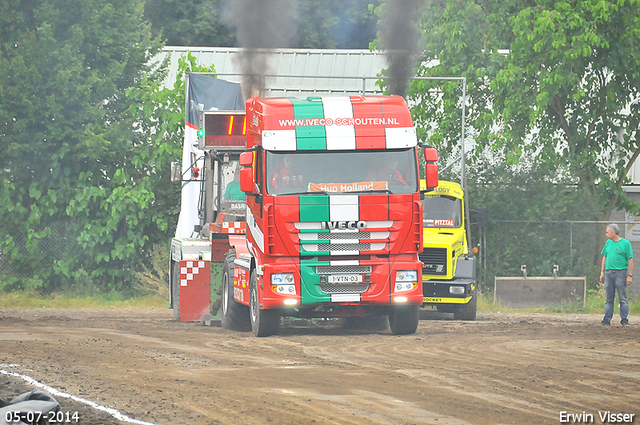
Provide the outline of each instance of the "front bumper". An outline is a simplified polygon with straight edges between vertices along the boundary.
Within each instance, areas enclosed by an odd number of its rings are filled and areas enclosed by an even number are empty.
[[[474,279],[457,279],[448,281],[438,280],[433,280],[423,281],[423,305],[460,305],[468,303],[472,298],[476,291],[476,283]],[[463,293],[451,293],[450,287],[460,287],[464,288]]]
[[[288,307],[301,308],[332,305],[361,305],[382,306],[404,304],[421,305],[423,300],[421,281],[421,263],[416,261],[415,257],[409,256],[392,262],[372,256],[371,258],[346,267],[370,267],[371,271],[367,280],[354,284],[330,284],[321,282],[322,273],[318,273],[318,268],[343,267],[338,262],[318,261],[317,258],[303,259],[299,266],[295,264],[279,264],[277,272],[294,273],[296,288],[295,297],[299,302]],[[273,292],[269,284],[270,274],[276,270],[270,267],[265,272],[264,290],[261,302],[266,308],[282,308],[285,295]],[[395,278],[397,270],[416,270],[418,280],[414,289],[398,292],[394,290]],[[346,271],[345,274],[361,274]]]

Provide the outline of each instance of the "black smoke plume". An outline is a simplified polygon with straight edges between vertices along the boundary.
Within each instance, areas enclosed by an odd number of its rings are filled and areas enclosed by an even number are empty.
[[[411,80],[419,51],[420,33],[419,21],[421,14],[421,8],[426,0],[387,0],[385,4],[383,14],[378,26],[380,33],[380,44],[385,53],[388,68],[389,86],[390,93],[405,97]]]
[[[264,88],[265,75],[269,74],[269,51],[276,48],[288,47],[288,44],[297,30],[297,23],[296,2],[292,0],[226,0],[224,17],[236,27],[238,44],[243,48],[237,63],[243,74],[242,81],[242,88],[245,98],[259,94]]]

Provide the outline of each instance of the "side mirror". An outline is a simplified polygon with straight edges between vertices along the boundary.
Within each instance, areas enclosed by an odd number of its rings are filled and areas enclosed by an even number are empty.
[[[250,194],[258,194],[258,191],[256,187],[254,175],[253,161],[254,157],[254,152],[248,151],[240,154],[239,164],[243,167],[240,171],[240,187],[243,192]]]
[[[426,186],[426,190],[428,191],[436,188],[439,184],[438,167],[436,163],[438,160],[438,154],[435,148],[429,147],[424,148],[424,155],[426,163],[425,176]]]
[[[176,161],[172,162],[171,163],[170,178],[171,182],[177,182],[181,181],[181,166],[180,162]]]
[[[242,152],[240,155],[239,161],[239,165],[244,166],[253,166],[253,151],[245,151],[247,152]]]

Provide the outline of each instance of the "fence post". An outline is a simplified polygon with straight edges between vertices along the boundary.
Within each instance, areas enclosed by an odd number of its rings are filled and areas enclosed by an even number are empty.
[[[573,270],[573,224],[571,221],[570,226],[570,269]]]

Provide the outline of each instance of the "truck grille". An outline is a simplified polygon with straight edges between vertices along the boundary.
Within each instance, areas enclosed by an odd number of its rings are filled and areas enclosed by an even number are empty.
[[[327,294],[361,294],[367,291],[369,287],[369,284],[363,283],[357,284],[320,284],[320,290]]]
[[[394,221],[373,221],[367,222],[368,227],[366,231],[352,230],[332,230],[328,232],[323,229],[323,222],[297,222],[292,224],[301,232],[292,234],[293,238],[296,238],[301,250],[301,255],[311,255],[321,252],[329,252],[331,256],[355,254],[365,251],[370,251],[388,253],[389,243],[395,240],[398,235],[391,231]]]
[[[318,240],[328,240],[332,241],[337,240],[341,240],[364,239],[371,239],[371,232],[351,232],[347,233],[318,233]]]
[[[423,274],[432,275],[447,275],[447,252],[446,248],[424,248],[423,252],[419,254],[420,261],[426,265],[423,269]]]
[[[358,244],[315,244],[305,245],[304,248],[308,251],[368,251],[372,250],[372,244],[368,243],[360,243]],[[375,244],[384,247],[385,243]]]

